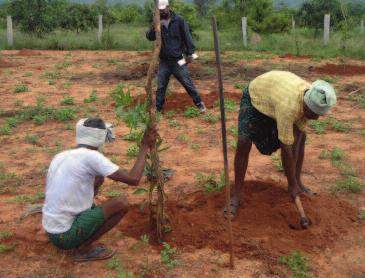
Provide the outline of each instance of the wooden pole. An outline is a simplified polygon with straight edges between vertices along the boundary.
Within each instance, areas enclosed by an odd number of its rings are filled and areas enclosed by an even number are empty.
[[[326,14],[324,18],[324,45],[328,45],[329,44],[330,36],[330,14]]]
[[[98,18],[98,31],[97,38],[99,43],[103,42],[102,41],[103,27],[103,15],[99,15]]]
[[[230,266],[233,270],[234,266],[233,245],[233,239],[231,217],[231,207],[230,186],[229,173],[228,158],[227,141],[226,126],[226,122],[224,102],[224,94],[223,81],[221,61],[219,45],[219,41],[217,25],[216,17],[212,17],[212,23],[214,38],[214,42],[216,57],[217,68],[220,98],[221,123],[222,129],[223,154],[224,158],[224,167],[225,181],[226,195],[226,199],[228,226],[230,246]]]
[[[364,32],[364,21],[362,18],[360,25],[360,32],[363,36]]]
[[[7,43],[9,48],[13,47],[13,31],[12,18],[11,16],[7,16]]]
[[[157,123],[155,98],[153,96],[153,90],[152,81],[154,77],[157,66],[159,62],[159,56],[161,48],[161,37],[160,16],[158,6],[158,0],[155,0],[154,19],[154,25],[156,36],[155,44],[151,63],[150,64],[147,75],[147,81],[145,89],[147,96],[147,109],[150,116],[151,125],[155,125]],[[164,183],[164,179],[162,170],[160,166],[160,161],[157,146],[156,144],[151,151],[150,154],[152,165],[152,176],[156,176],[156,181],[152,181],[151,183],[152,188],[157,188],[157,201],[156,220],[157,236],[159,241],[163,242],[163,226],[165,223],[166,216],[165,215],[165,202]],[[151,202],[152,194],[150,194],[150,209],[151,207]],[[154,213],[151,209],[150,214]]]
[[[243,40],[243,44],[246,49],[248,45],[247,34],[247,17],[243,17],[242,20],[242,28]]]

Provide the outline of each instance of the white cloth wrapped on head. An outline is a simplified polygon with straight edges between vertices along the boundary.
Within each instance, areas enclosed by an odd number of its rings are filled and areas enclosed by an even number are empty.
[[[112,131],[112,124],[108,123],[105,123],[106,127],[106,129],[102,129],[84,126],[84,122],[88,119],[86,118],[78,121],[76,125],[76,141],[78,145],[83,144],[81,145],[86,145],[98,148],[106,142],[112,142],[116,139],[115,138]]]

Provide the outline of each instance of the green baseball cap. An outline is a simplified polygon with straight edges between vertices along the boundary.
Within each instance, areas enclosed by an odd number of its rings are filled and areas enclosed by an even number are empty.
[[[321,80],[316,80],[312,85],[310,89],[306,93],[304,97],[304,101],[311,111],[318,115],[323,115],[329,111],[331,107],[332,107],[337,103],[337,99],[335,90],[332,85],[325,81]]]

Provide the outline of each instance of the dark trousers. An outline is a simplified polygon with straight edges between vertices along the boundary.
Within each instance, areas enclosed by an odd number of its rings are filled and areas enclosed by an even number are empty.
[[[199,105],[202,102],[198,92],[189,75],[188,66],[186,65],[181,66],[175,61],[167,61],[161,59],[160,61],[157,84],[158,85],[156,97],[156,107],[158,111],[161,111],[165,102],[165,97],[171,74],[180,82],[192,99],[195,105]]]

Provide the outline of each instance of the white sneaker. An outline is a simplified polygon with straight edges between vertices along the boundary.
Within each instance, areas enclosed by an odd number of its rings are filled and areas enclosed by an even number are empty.
[[[201,103],[196,106],[200,109],[201,114],[202,113],[206,113],[207,109],[204,103],[205,102],[201,102]]]

